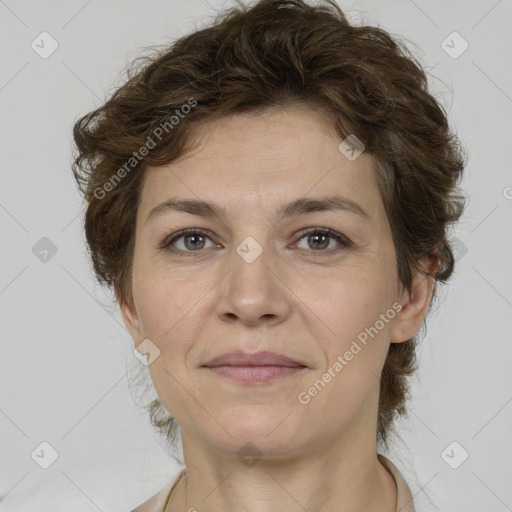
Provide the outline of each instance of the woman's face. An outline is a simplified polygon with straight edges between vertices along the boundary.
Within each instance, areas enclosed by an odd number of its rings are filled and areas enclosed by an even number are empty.
[[[202,141],[199,147],[175,163],[148,170],[137,216],[133,272],[133,310],[122,305],[123,315],[136,344],[148,338],[161,352],[148,367],[155,387],[164,406],[181,425],[183,435],[232,454],[249,442],[276,458],[332,445],[333,440],[373,439],[375,435],[380,374],[391,341],[400,343],[413,335],[420,326],[400,323],[399,305],[407,296],[400,296],[392,236],[368,154],[342,153],[339,139],[321,115],[305,106],[257,116],[239,115],[200,125],[196,133]],[[266,351],[290,358],[293,362],[259,360],[263,366],[252,369],[234,358],[208,366],[212,359],[234,351],[250,354]],[[322,199],[340,197],[321,208],[308,208],[304,200]],[[191,202],[175,209],[168,202],[186,201]],[[172,236],[183,229],[192,230],[188,234]],[[215,207],[216,215],[211,212],[203,203]]]

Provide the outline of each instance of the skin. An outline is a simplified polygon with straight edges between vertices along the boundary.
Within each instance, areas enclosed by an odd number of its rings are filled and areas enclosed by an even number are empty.
[[[186,472],[166,510],[249,511],[396,511],[396,482],[377,458],[376,438],[379,378],[390,344],[409,340],[419,329],[426,314],[434,279],[416,274],[411,294],[400,289],[391,232],[375,179],[371,157],[364,152],[352,162],[337,149],[341,141],[324,115],[308,106],[297,107],[255,115],[240,114],[196,126],[197,148],[171,164],[148,170],[137,216],[132,288],[134,307],[130,307],[118,296],[123,318],[136,345],[148,338],[160,349],[160,355],[148,368],[162,404],[181,425]],[[306,362],[307,368],[293,375],[264,385],[241,385],[200,367],[211,358],[234,349],[273,351]],[[300,392],[308,390],[365,329],[374,324],[396,301],[403,307],[306,406],[296,398]],[[283,204],[304,196],[317,197],[336,192],[354,201],[368,213],[370,220],[346,211],[313,212],[276,221],[275,212]],[[170,198],[208,200],[226,208],[225,218],[204,218],[190,213],[169,211],[146,222],[150,209]],[[179,254],[158,247],[161,240],[186,227],[210,231],[206,238],[180,238],[173,243]],[[235,251],[248,235],[254,238],[264,251],[250,264]],[[346,248],[333,238],[319,239],[299,232],[305,228],[330,228],[352,241]],[[242,463],[236,453],[249,441],[261,451],[261,459],[251,467]],[[139,510],[152,510],[149,502]]]

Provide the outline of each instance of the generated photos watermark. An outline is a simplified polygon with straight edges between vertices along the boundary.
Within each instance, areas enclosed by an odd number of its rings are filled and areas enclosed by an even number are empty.
[[[300,403],[304,405],[309,404],[313,397],[317,396],[348,364],[357,354],[361,352],[362,348],[354,339],[349,349],[345,351],[343,355],[338,355],[335,362],[306,390],[299,393],[297,398]],[[364,347],[368,344],[368,335],[373,339],[385,326],[391,320],[401,311],[402,307],[397,301],[386,312],[380,315],[379,319],[375,322],[373,326],[366,328],[358,334],[357,339]]]

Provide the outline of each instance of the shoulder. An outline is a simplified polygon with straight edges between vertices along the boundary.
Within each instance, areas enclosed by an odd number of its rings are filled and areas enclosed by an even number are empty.
[[[158,493],[131,511],[132,512],[162,512],[172,490],[182,474],[182,471],[178,476],[174,478]]]

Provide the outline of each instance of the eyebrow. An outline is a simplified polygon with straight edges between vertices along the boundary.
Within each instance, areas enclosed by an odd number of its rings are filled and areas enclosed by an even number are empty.
[[[331,195],[319,197],[305,197],[297,199],[280,207],[277,212],[277,221],[289,217],[307,214],[312,212],[335,211],[344,211],[355,214],[368,221],[370,220],[369,214],[357,203],[349,199],[339,195]],[[215,217],[220,219],[227,216],[225,209],[217,204],[207,201],[192,199],[177,199],[171,198],[153,208],[149,213],[147,217],[146,222],[167,212],[172,211],[183,212],[204,217]]]

